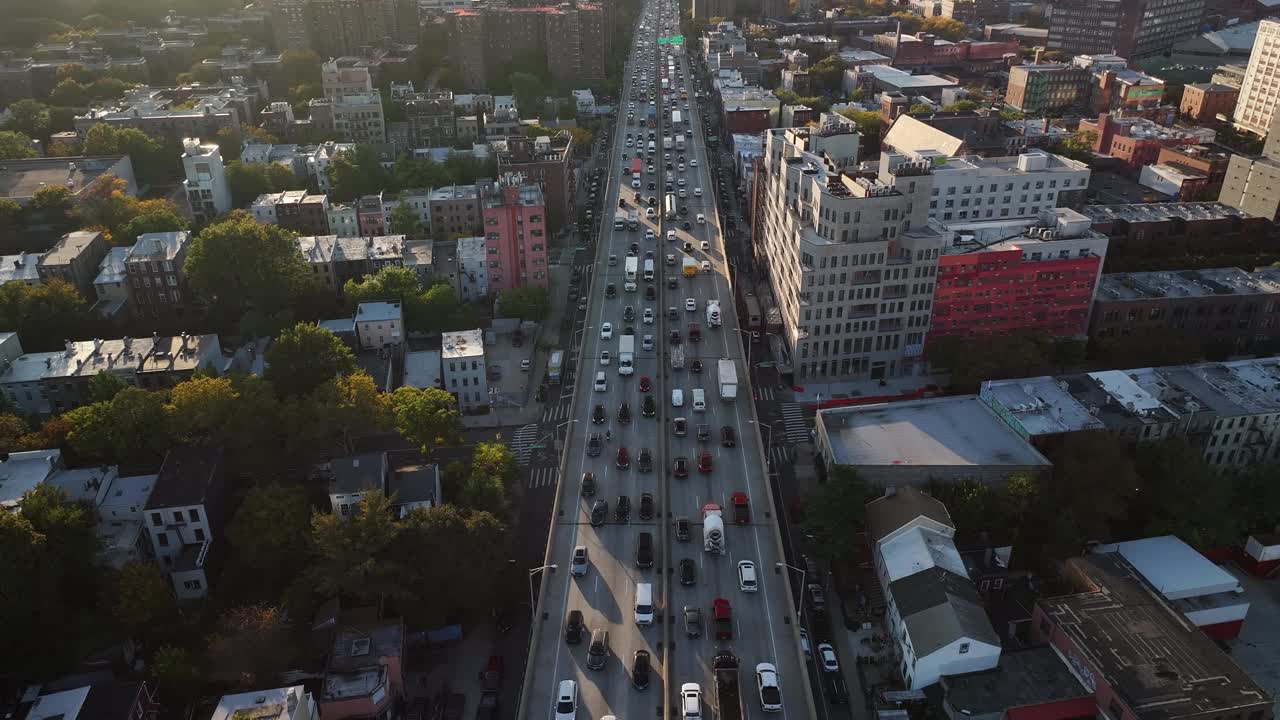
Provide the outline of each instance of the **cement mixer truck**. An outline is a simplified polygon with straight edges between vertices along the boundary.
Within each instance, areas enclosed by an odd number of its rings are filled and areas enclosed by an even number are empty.
[[[704,551],[725,555],[727,552],[722,511],[719,505],[714,503],[707,503],[702,507],[703,517]]]

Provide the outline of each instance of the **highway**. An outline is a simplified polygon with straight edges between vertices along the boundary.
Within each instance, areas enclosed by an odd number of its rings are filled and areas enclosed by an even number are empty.
[[[754,666],[763,661],[777,665],[783,697],[782,719],[815,716],[796,631],[788,570],[784,566],[750,389],[725,256],[692,76],[682,53],[675,54],[684,81],[671,78],[677,105],[693,130],[685,157],[699,164],[671,174],[686,181],[689,232],[662,217],[663,196],[679,188],[666,186],[662,138],[675,132],[664,118],[658,77],[667,62],[654,40],[678,33],[676,4],[649,0],[640,21],[653,67],[646,71],[634,48],[621,94],[609,161],[600,238],[570,420],[560,429],[565,449],[546,562],[557,567],[529,570],[541,578],[530,656],[522,693],[521,718],[555,718],[558,686],[563,679],[577,680],[578,719],[679,717],[678,696],[682,683],[697,682],[703,690],[703,718],[728,717],[717,708],[710,662],[717,650],[730,649],[741,659],[740,681],[746,718],[764,718],[755,686]],[[649,141],[645,118],[649,78],[658,101],[655,173],[643,173],[640,195],[657,197],[658,217],[641,221],[638,231],[614,230],[611,216],[623,199],[626,211],[638,209],[630,177],[623,174],[623,153],[634,159],[638,149],[624,147],[628,132]],[[724,507],[727,554],[704,553],[701,508],[708,502]],[[639,245],[640,265],[651,250],[658,273],[654,283],[639,280],[637,292],[624,291],[624,260],[633,242]],[[636,583],[653,583],[657,611],[654,624],[640,627],[634,620]],[[737,402],[722,402],[715,367],[721,357],[735,360],[739,385]],[[728,599],[733,609],[733,638],[716,641],[710,612],[714,599]],[[635,374],[619,376],[619,338],[629,325],[636,333]],[[588,669],[587,652],[595,629],[608,630],[609,654],[602,670]],[[631,670],[635,651],[648,650],[655,666],[647,689],[633,688]],[[652,533],[657,550],[652,569],[637,568],[637,546],[642,532]],[[684,605],[701,609],[703,636],[686,638],[681,617]],[[679,265],[686,240],[698,265],[709,260],[712,270],[684,278]],[[581,644],[567,644],[564,625],[573,610],[582,612],[585,629]],[[674,330],[680,333],[686,359],[683,370],[670,370],[668,336]],[[755,562],[759,592],[740,591],[737,562]],[[745,492],[750,502],[750,523],[735,524],[730,497]],[[641,375],[650,378],[657,417],[642,417]],[[576,578],[569,572],[576,546],[586,546],[589,560],[585,575]],[[593,528],[589,514],[594,499],[609,503],[608,523]],[[677,565],[686,557],[696,564],[695,584],[681,585]],[[707,300],[719,300],[724,326],[709,327],[705,311]],[[657,511],[652,519],[640,519],[640,494],[652,493]],[[677,542],[674,524],[682,516],[691,522],[691,541]],[[653,472],[639,472],[636,459],[643,447],[653,454]],[[676,457],[688,458],[689,478],[673,478],[670,472]],[[620,495],[631,501],[630,518],[618,521],[614,512]],[[594,474],[595,498],[582,498],[583,473]],[[720,444],[722,425],[738,431],[735,448]],[[712,472],[698,472],[697,455],[704,450],[712,455]],[[705,389],[706,411],[692,409],[692,389]],[[589,439],[598,432],[604,448],[598,456],[588,455]],[[687,418],[688,436],[674,436],[673,418]],[[615,461],[622,446],[630,453],[630,468],[620,469]],[[688,340],[690,322],[702,325],[702,342]],[[631,407],[630,423],[620,423],[617,413],[623,401]],[[638,90],[634,125],[626,117],[633,90]],[[607,391],[593,389],[596,372],[605,372]],[[672,408],[672,389],[684,392],[684,407]],[[593,423],[593,407],[603,404],[607,421]],[[696,427],[710,425],[711,438],[699,443]],[[654,335],[654,350],[642,351],[640,337]],[[601,338],[602,324],[612,323],[612,338]],[[624,321],[624,307],[634,307],[635,321]],[[689,102],[679,102],[678,86],[687,87]],[[689,369],[695,358],[705,365],[700,374]],[[641,320],[649,307],[656,318],[651,325]],[[655,287],[656,299],[644,300],[648,285]],[[676,242],[665,241],[666,230],[677,230]],[[696,301],[696,311],[685,310],[687,297]],[[633,88],[632,72],[639,72],[640,87]],[[645,240],[645,229],[653,229],[656,240]],[[665,264],[668,253],[677,257],[675,266]],[[699,213],[705,214],[706,225],[694,222]],[[676,288],[668,289],[667,278],[675,276]],[[676,320],[668,320],[668,308],[675,308]],[[600,365],[607,350],[611,364]]]

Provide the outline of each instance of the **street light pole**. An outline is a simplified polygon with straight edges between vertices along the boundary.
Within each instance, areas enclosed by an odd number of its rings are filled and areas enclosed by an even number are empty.
[[[751,337],[749,332],[740,328],[735,327],[730,329],[736,332],[747,335],[744,342],[746,346],[746,368],[747,376],[750,377],[751,367]]]
[[[558,564],[549,564],[529,570],[529,602],[531,610],[531,624],[533,616],[536,614],[537,609],[535,605],[533,589],[533,580],[536,575],[541,572],[549,569],[553,572],[558,568]]]
[[[567,444],[567,431],[564,441],[561,441],[560,434],[561,429],[571,424],[577,423],[578,419],[570,419],[561,423],[556,426],[556,442],[561,444],[562,447]]]
[[[800,584],[799,588],[800,592],[796,602],[798,610],[802,612],[802,603],[804,584],[806,572],[804,569],[793,566],[784,562],[777,562],[776,566],[780,568],[784,567],[799,572],[801,575]]]

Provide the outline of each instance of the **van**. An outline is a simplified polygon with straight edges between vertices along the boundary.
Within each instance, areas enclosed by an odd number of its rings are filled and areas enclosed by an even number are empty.
[[[665,257],[665,264],[669,266],[673,266],[676,264],[675,255],[673,254],[666,254]]]
[[[684,403],[683,389],[673,389],[671,395],[671,403],[673,407],[683,407]]]
[[[624,281],[624,292],[637,292],[637,284],[634,280]]]
[[[607,392],[607,380],[605,372],[601,371],[596,373],[594,384],[594,391],[599,392]]]
[[[634,620],[637,625],[652,625],[654,620],[653,587],[651,583],[638,583],[636,587],[634,609]]]
[[[602,628],[593,630],[587,658],[587,668],[593,670],[601,670],[605,668],[609,652],[609,640],[608,631]]]
[[[647,569],[652,567],[654,562],[653,535],[648,532],[640,532],[636,554],[636,566],[641,569]]]
[[[706,410],[705,399],[705,391],[701,388],[696,388],[691,390],[692,400],[692,407],[695,412],[702,412]]]
[[[651,258],[644,261],[643,272],[643,277],[646,282],[652,282],[655,278],[655,271],[654,262]]]

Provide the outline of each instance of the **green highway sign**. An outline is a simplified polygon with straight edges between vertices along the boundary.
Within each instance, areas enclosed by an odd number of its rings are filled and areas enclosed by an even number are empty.
[[[657,40],[659,45],[670,44],[676,44],[680,45],[684,44],[684,39],[683,35],[675,35],[677,36],[661,37]]]
[[[771,368],[775,366],[775,363],[772,361],[767,361],[763,362],[756,363],[756,368]]]

